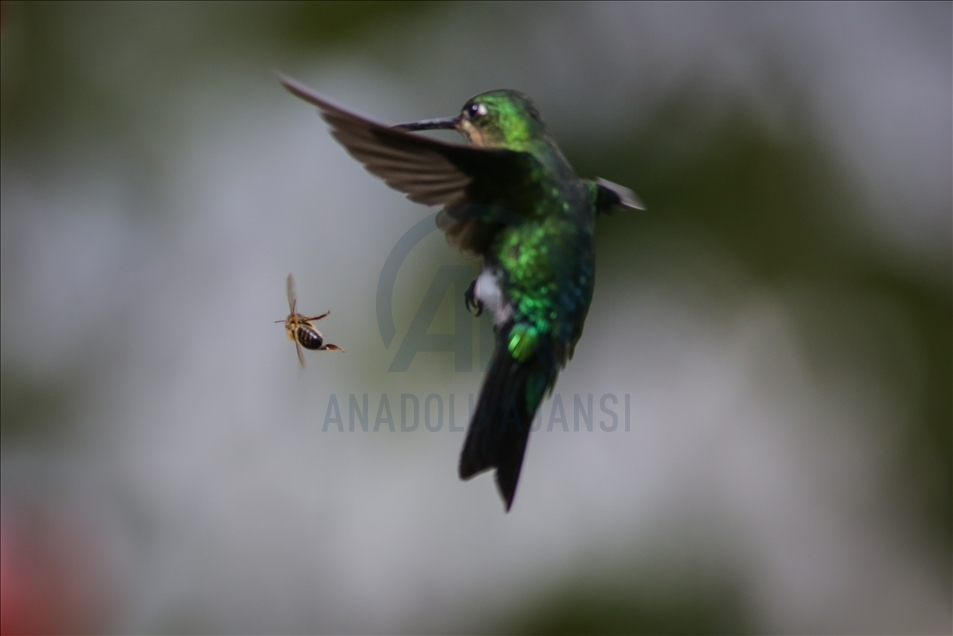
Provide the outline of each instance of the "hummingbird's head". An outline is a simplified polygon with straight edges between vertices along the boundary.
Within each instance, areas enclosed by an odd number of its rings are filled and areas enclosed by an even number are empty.
[[[464,105],[456,127],[471,144],[481,147],[517,148],[523,145],[543,138],[548,133],[536,105],[525,94],[512,90],[497,90],[475,96]]]
[[[483,93],[472,98],[466,103],[458,117],[423,121],[399,125],[394,127],[406,130],[457,129],[471,144],[479,147],[519,149],[529,143],[543,139],[547,134],[546,127],[537,108],[530,98],[518,91],[505,89]]]

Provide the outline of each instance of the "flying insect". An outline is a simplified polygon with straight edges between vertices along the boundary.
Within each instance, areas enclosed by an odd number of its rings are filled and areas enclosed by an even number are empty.
[[[344,351],[341,347],[329,343],[325,343],[323,334],[311,323],[329,316],[330,311],[309,318],[297,312],[296,305],[297,301],[293,274],[289,273],[287,280],[287,291],[290,313],[285,320],[274,321],[277,323],[284,322],[289,339],[295,342],[297,355],[302,368],[306,368],[306,362],[302,348],[323,351]]]

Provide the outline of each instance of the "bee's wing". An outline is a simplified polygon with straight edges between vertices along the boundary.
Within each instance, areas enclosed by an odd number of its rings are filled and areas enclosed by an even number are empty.
[[[295,338],[295,343],[297,355],[302,369],[306,368],[306,361],[303,352],[303,350],[299,342]]]
[[[296,309],[296,295],[294,278],[292,273],[289,272],[286,283],[287,295],[291,313],[294,314]]]

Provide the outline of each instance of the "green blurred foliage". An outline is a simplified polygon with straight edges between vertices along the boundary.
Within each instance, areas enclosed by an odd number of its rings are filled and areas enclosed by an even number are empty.
[[[700,235],[743,266],[752,287],[818,289],[842,299],[874,295],[895,309],[915,332],[913,345],[923,369],[919,375],[889,353],[896,326],[877,313],[851,314],[849,324],[818,325],[819,316],[809,312],[802,316],[800,333],[820,378],[839,354],[856,361],[868,352],[847,349],[854,333],[876,333],[887,352],[870,360],[874,368],[867,370],[886,380],[900,398],[913,403],[913,415],[905,427],[895,456],[894,505],[918,516],[929,530],[929,542],[948,561],[953,558],[953,294],[949,279],[927,277],[887,253],[860,232],[844,225],[851,213],[864,214],[861,193],[805,122],[781,136],[774,134],[761,117],[741,102],[710,119],[701,105],[715,101],[690,90],[661,105],[643,124],[627,132],[614,147],[567,147],[580,174],[601,175],[634,187],[649,209],[634,221],[618,216],[601,220],[598,242],[600,284],[619,285],[632,277],[632,247],[646,234],[668,236],[674,243]]]
[[[402,1],[398,2],[375,0],[366,2],[281,2],[269,10],[271,14],[268,26],[269,36],[299,55],[303,53],[321,54],[336,46],[352,46],[370,32],[380,29],[400,29],[408,23],[444,8],[439,3],[412,1]]]
[[[70,425],[72,412],[76,405],[78,389],[65,382],[47,378],[40,380],[25,377],[23,373],[16,373],[5,369],[0,372],[0,446],[5,450],[14,447],[39,444],[46,445],[68,439],[72,431]]]
[[[529,608],[502,633],[514,633],[540,635],[600,634],[667,635],[716,634],[743,634],[753,632],[744,614],[741,597],[732,594],[729,587],[719,592],[700,592],[696,594],[689,590],[681,590],[679,594],[670,597],[648,596],[617,588],[598,591],[587,584],[577,588],[553,593],[535,607]]]

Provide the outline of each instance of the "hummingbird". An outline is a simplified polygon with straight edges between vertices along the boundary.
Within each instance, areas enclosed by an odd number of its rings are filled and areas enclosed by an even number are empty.
[[[531,98],[516,90],[493,90],[469,99],[458,116],[385,126],[340,108],[291,78],[279,78],[288,91],[318,108],[337,141],[370,172],[417,203],[443,206],[435,221],[450,243],[465,254],[481,258],[481,272],[464,294],[467,309],[492,312],[496,345],[467,433],[458,465],[462,481],[495,468],[495,479],[507,512],[512,506],[533,418],[547,391],[552,392],[559,372],[571,359],[582,332],[593,294],[595,267],[594,235],[596,216],[616,208],[645,209],[632,190],[602,179],[581,179],[561,152]],[[467,144],[447,143],[414,133],[436,129],[458,130]]]

